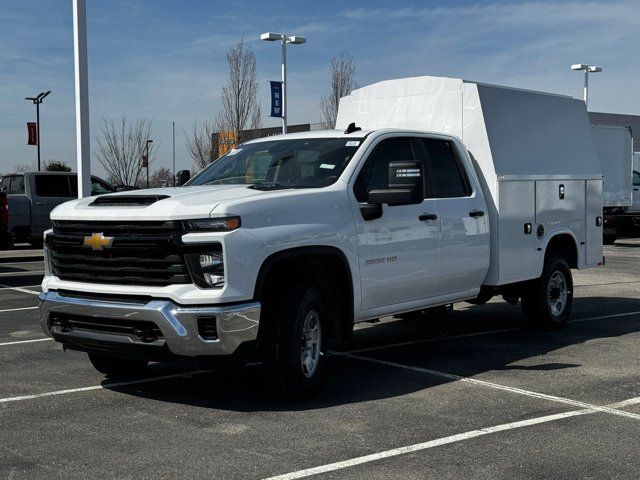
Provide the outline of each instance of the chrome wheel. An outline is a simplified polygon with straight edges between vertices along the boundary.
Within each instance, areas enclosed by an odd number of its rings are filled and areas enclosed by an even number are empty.
[[[567,304],[568,293],[567,284],[564,274],[559,271],[555,271],[551,276],[548,283],[547,292],[547,299],[549,308],[553,316],[560,316],[563,312]]]
[[[301,365],[303,374],[308,378],[313,376],[318,366],[321,349],[321,324],[319,314],[314,310],[310,310],[307,314],[305,318],[302,330],[301,347]]]

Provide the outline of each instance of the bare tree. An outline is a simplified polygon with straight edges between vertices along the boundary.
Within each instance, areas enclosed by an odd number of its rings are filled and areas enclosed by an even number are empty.
[[[141,160],[146,151],[146,141],[151,138],[152,124],[150,119],[142,118],[129,123],[124,113],[118,122],[103,118],[103,124],[97,138],[97,148],[94,153],[107,173],[111,182],[116,185],[131,186],[137,185],[143,176],[144,168]],[[149,167],[153,163],[157,144],[152,142],[149,146]]]
[[[150,178],[150,187],[153,188],[173,186],[173,175],[170,169],[165,167],[155,170],[152,174]]]
[[[36,170],[36,168],[34,165],[26,164],[17,164],[14,168],[14,172],[17,173],[24,173],[31,172]]]
[[[206,121],[199,125],[195,122],[192,131],[188,134],[184,132],[187,150],[192,159],[194,173],[197,173],[208,166],[212,158],[216,157],[218,148],[217,141],[214,140],[214,128],[212,122]]]
[[[261,111],[258,99],[258,83],[255,57],[252,50],[241,40],[238,44],[227,51],[227,60],[229,68],[229,74],[227,85],[222,88],[221,95],[221,106],[215,124],[217,131],[233,131],[239,143],[248,139],[242,137],[242,131],[250,129],[254,130],[261,127]]]
[[[352,56],[347,52],[343,52],[331,60],[331,85],[329,94],[322,97],[320,102],[323,128],[335,128],[338,109],[340,98],[344,96],[349,95],[356,86],[355,77],[356,68]]]

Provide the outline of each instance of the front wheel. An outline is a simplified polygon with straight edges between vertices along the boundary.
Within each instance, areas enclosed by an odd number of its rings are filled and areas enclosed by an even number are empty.
[[[615,242],[617,238],[616,234],[604,234],[603,237],[603,244],[606,245],[613,245]]]
[[[263,359],[265,380],[269,388],[278,395],[290,398],[297,398],[305,396],[317,388],[323,373],[327,340],[327,316],[320,290],[316,288],[285,288],[268,309],[268,337]]]
[[[562,257],[554,256],[545,263],[541,277],[526,284],[522,297],[522,309],[525,320],[529,325],[549,330],[555,330],[563,328],[569,319],[572,307],[573,295],[573,285],[571,271],[566,261]]]
[[[147,364],[148,362],[144,360],[112,357],[93,353],[88,353],[89,359],[96,370],[110,377],[119,377],[135,375],[141,372]]]

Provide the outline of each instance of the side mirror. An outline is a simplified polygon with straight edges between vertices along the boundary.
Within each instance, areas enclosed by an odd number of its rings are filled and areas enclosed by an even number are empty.
[[[177,178],[177,186],[182,186],[189,181],[190,177],[190,171],[188,170],[181,170],[176,173]]]
[[[372,204],[405,205],[422,203],[424,199],[424,190],[423,167],[421,162],[413,161],[395,161],[389,163],[389,174],[388,189],[384,190],[373,190],[368,193],[368,203]]]

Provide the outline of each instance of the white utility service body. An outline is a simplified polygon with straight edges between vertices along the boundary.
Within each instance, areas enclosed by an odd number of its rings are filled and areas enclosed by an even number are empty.
[[[359,89],[341,100],[336,130],[293,134],[248,141],[219,159],[183,187],[125,192],[69,202],[52,211],[53,229],[45,234],[47,269],[42,285],[41,322],[44,331],[68,347],[88,351],[96,369],[110,374],[132,366],[131,357],[155,358],[158,352],[182,356],[210,357],[235,354],[241,345],[257,343],[270,384],[282,391],[302,391],[316,384],[327,336],[349,336],[353,323],[470,299],[480,303],[499,293],[513,303],[521,297],[525,316],[562,325],[570,313],[572,286],[569,268],[588,268],[602,263],[602,179],[583,102],[567,97],[434,77],[421,77],[384,82]],[[146,257],[156,250],[161,257]]]
[[[632,184],[632,204],[629,210],[639,215],[640,215],[640,152],[634,152],[633,161]]]
[[[629,208],[632,204],[633,138],[630,128],[626,127],[606,125],[592,125],[591,130],[594,143],[603,175],[603,208]]]
[[[573,238],[578,249],[578,268],[594,267],[602,262],[602,228],[595,221],[602,222],[602,174],[591,138],[590,127],[584,102],[566,96],[523,90],[442,77],[417,77],[382,82],[356,90],[352,94],[341,99],[336,128],[343,128],[350,122],[372,129],[388,126],[446,133],[460,138],[470,153],[482,184],[489,211],[491,235],[491,261],[484,285],[502,285],[538,277],[541,273],[547,242],[557,234],[568,234]],[[524,223],[532,223],[532,234],[524,234]],[[540,236],[537,231],[540,226],[544,229]]]

